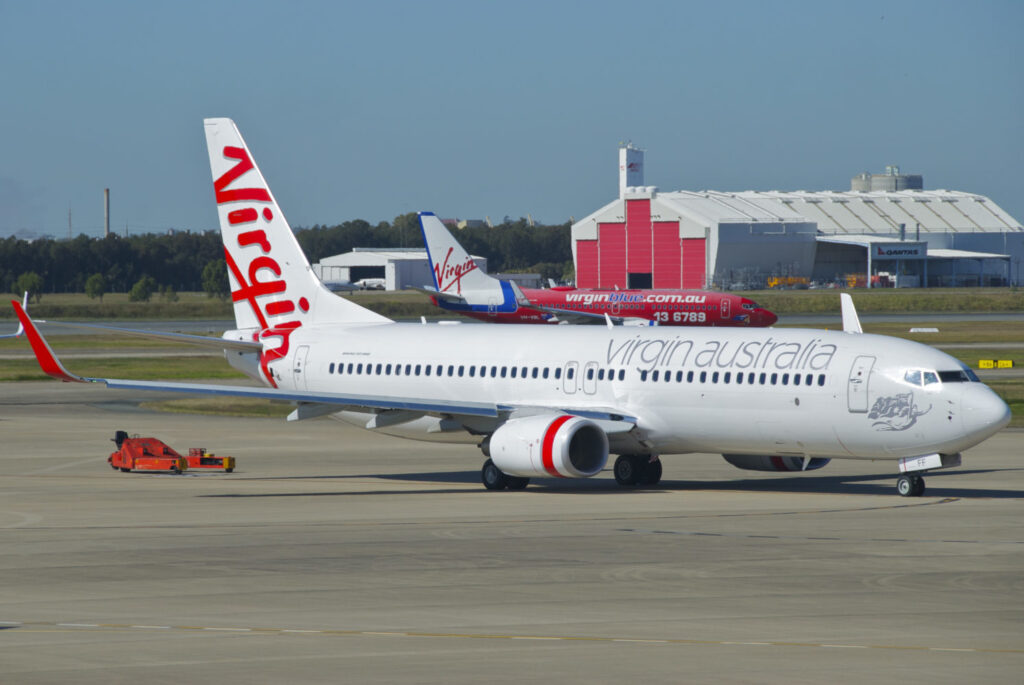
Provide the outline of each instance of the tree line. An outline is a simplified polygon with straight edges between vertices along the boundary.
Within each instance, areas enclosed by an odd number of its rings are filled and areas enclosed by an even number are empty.
[[[88,293],[94,298],[106,292],[126,292],[145,300],[154,292],[205,291],[211,295],[226,295],[228,283],[220,231],[198,233],[178,231],[167,234],[147,234],[94,238],[82,235],[70,240],[43,239],[28,241],[12,237],[0,240],[0,289],[18,294],[27,289],[36,297],[50,293]],[[570,224],[530,226],[525,219],[490,227],[465,228],[455,234],[469,253],[487,257],[490,271],[538,271],[546,278],[572,277]],[[406,214],[374,225],[359,219],[336,225],[296,229],[296,238],[311,263],[360,247],[423,247],[422,235],[416,214]]]

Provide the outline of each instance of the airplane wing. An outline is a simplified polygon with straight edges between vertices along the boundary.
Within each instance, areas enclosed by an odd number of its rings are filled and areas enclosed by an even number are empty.
[[[527,305],[531,308],[548,312],[557,316],[559,321],[574,324],[604,324],[610,319],[615,325],[631,325],[652,326],[657,324],[649,319],[637,317],[627,317],[572,310],[542,305],[531,302]]]
[[[263,387],[134,380],[80,376],[66,369],[18,301],[11,301],[44,373],[65,382],[88,383],[101,383],[112,389],[173,392],[188,394],[244,397],[296,403],[300,408],[289,418],[296,420],[344,410],[392,412],[401,412],[411,415],[433,415],[449,417],[487,417],[502,422],[517,412],[537,412],[569,413],[593,420],[611,433],[626,432],[635,427],[636,419],[602,408],[527,407],[480,402],[454,401],[386,396],[297,391]],[[327,409],[308,411],[310,405],[318,405]]]
[[[35,319],[32,323],[108,332],[129,336],[173,342],[192,344],[220,349],[226,349],[244,352],[258,352],[262,350],[262,344],[254,341],[232,340],[223,338],[168,332],[151,331],[142,329],[131,329],[93,324],[76,323],[50,320]]]
[[[464,297],[454,293],[442,292],[430,287],[424,286],[420,286],[406,285],[405,289],[415,290],[446,301],[461,304],[468,304]]]

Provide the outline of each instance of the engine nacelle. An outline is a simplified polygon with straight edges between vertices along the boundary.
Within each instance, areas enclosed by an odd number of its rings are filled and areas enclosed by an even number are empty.
[[[593,422],[577,416],[545,414],[507,421],[490,436],[485,451],[499,469],[509,475],[523,477],[550,476],[572,478],[592,477],[603,469],[608,459],[609,445],[607,435]]]
[[[750,455],[722,454],[723,458],[733,466],[746,470],[784,472],[812,470],[820,469],[831,461],[827,458],[811,458],[805,469],[804,464],[804,458],[788,456]]]

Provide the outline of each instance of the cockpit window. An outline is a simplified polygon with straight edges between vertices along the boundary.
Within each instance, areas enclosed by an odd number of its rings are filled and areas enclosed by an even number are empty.
[[[936,384],[940,382],[940,377],[938,373],[932,370],[910,369],[905,372],[904,381],[915,386],[927,386],[932,384]]]
[[[757,306],[756,304],[752,303],[745,302],[741,305],[743,309],[748,310],[754,310]]]
[[[939,376],[942,382],[977,382],[978,380],[977,376],[969,369],[965,368],[957,371],[940,371]]]

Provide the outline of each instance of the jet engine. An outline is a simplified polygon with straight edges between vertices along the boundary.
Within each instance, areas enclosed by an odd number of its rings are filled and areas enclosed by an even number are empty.
[[[723,458],[729,463],[738,468],[746,470],[785,472],[796,472],[820,469],[829,463],[831,459],[818,457],[810,458],[805,468],[803,457],[783,456],[722,454]]]
[[[548,414],[509,420],[499,427],[482,446],[485,453],[501,471],[508,475],[522,477],[549,476],[573,478],[591,477],[603,469],[608,459],[609,445],[607,435],[593,422],[576,416]]]

